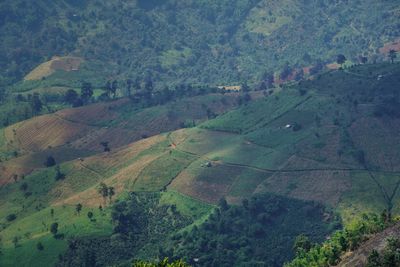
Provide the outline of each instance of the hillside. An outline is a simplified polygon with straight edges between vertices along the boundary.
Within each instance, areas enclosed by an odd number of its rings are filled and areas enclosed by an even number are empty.
[[[113,150],[138,140],[198,123],[222,113],[239,105],[240,93],[231,93],[221,94],[217,93],[180,99],[166,104],[143,108],[127,98],[104,103],[100,103],[72,109],[65,109],[55,113],[36,117],[10,126],[1,130],[0,159],[5,162],[0,162],[0,185],[10,182],[14,179],[19,179],[37,168],[43,168],[47,157],[52,156],[59,163],[101,152],[106,148],[101,143],[106,142],[109,149]],[[254,98],[259,97],[260,93],[252,93]]]
[[[47,0],[28,2],[21,0],[5,0],[0,4],[1,60],[1,85],[8,85],[20,80],[38,65],[58,56],[79,56],[85,60],[81,67],[99,72],[105,72],[112,77],[140,77],[150,74],[158,81],[163,80],[170,84],[181,83],[212,84],[217,85],[248,80],[256,81],[267,71],[280,71],[288,61],[292,67],[305,67],[315,64],[318,60],[333,62],[337,54],[343,53],[352,61],[357,62],[360,55],[367,55],[372,62],[387,55],[379,55],[379,49],[385,45],[396,41],[400,36],[398,25],[399,11],[398,1],[347,1],[255,0],[215,1],[211,0],[191,1],[110,1],[106,2],[65,0],[56,2]]]
[[[367,64],[341,70],[330,71],[313,79],[285,86],[271,95],[260,92],[253,93],[253,100],[226,113],[238,104],[237,98],[241,93],[207,95],[183,99],[174,103],[134,111],[127,100],[96,104],[74,109],[68,109],[22,122],[5,129],[8,146],[14,145],[21,156],[3,162],[3,172],[12,166],[32,166],[27,175],[5,180],[1,189],[2,245],[3,255],[0,260],[3,265],[12,265],[17,258],[23,266],[50,266],[57,262],[61,266],[75,266],[81,264],[88,254],[101,266],[135,258],[148,259],[179,256],[190,263],[200,253],[204,262],[226,266],[245,263],[252,264],[263,262],[273,266],[279,266],[293,257],[291,246],[296,236],[304,232],[320,243],[330,232],[365,212],[381,213],[385,209],[394,215],[399,214],[399,148],[398,90],[400,69],[398,64]],[[220,116],[202,123],[174,131],[188,118],[200,122],[208,117],[204,105]],[[54,238],[49,231],[52,222],[57,222],[64,238]],[[59,165],[44,169],[47,152],[54,155]],[[235,244],[244,244],[240,253],[233,257],[235,249],[225,242],[230,237]],[[112,187],[113,195],[100,195],[102,186]],[[110,152],[101,152],[104,148],[98,141],[109,141]],[[47,129],[29,136],[42,122]],[[216,257],[214,245],[222,249],[223,257]],[[171,107],[177,112],[176,116],[165,117]],[[248,214],[249,221],[242,221],[241,214]],[[35,248],[39,242],[45,247],[44,251]],[[83,205],[82,210],[77,211],[77,204]],[[152,137],[141,140],[144,134]],[[56,134],[60,126],[63,134]],[[131,238],[120,239],[121,234]],[[264,236],[261,242],[256,236]],[[288,236],[280,236],[284,231]]]
[[[380,253],[384,252],[388,244],[388,239],[393,238],[399,238],[400,234],[400,226],[397,222],[397,224],[375,235],[370,238],[355,251],[345,256],[337,266],[340,267],[360,266],[364,266],[368,262],[368,258],[374,250]]]

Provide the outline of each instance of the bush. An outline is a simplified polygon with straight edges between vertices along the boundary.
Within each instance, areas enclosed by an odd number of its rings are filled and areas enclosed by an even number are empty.
[[[14,214],[10,214],[6,216],[6,220],[9,222],[13,221],[18,217]]]
[[[44,250],[44,247],[42,243],[40,242],[38,242],[36,246],[39,251],[40,251]]]

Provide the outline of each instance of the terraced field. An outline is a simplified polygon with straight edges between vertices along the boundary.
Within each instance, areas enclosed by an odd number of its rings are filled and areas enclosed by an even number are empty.
[[[41,168],[48,155],[54,156],[58,163],[102,152],[104,148],[100,143],[107,142],[109,147],[113,150],[144,138],[180,128],[188,120],[199,122],[206,120],[209,112],[219,114],[237,106],[238,92],[222,95],[217,94],[201,96],[179,100],[174,103],[142,109],[134,106],[129,100],[123,99],[111,102],[96,104],[79,108],[63,110],[55,113],[33,118],[5,128],[0,143],[1,153],[10,160],[0,163],[0,184],[11,182],[15,175],[21,177],[29,173],[36,168]],[[256,98],[260,94],[254,94]]]

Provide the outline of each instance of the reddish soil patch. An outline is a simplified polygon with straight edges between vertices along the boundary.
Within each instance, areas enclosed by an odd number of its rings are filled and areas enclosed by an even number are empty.
[[[349,172],[345,171],[339,171],[335,172],[331,171],[314,171],[312,172],[282,173],[277,173],[269,178],[257,188],[256,193],[265,192],[269,192],[298,199],[315,201],[334,206],[338,204],[342,194],[350,188],[350,183],[346,181],[346,177],[349,177]]]
[[[75,71],[79,70],[80,65],[83,61],[84,60],[78,57],[54,57],[51,63],[51,68],[54,70],[61,70],[69,72],[70,71]]]
[[[386,43],[382,48],[379,49],[380,53],[385,54],[389,53],[390,50],[396,50],[394,51],[399,52],[400,50],[400,39],[397,40],[393,42]]]
[[[50,147],[55,147],[63,145],[74,140],[79,136],[87,133],[93,129],[92,127],[64,120],[54,115],[46,115],[37,117],[11,126],[6,129],[6,135],[8,139],[8,142],[12,142],[14,146],[25,151],[39,151],[47,149]]]
[[[61,110],[55,114],[63,118],[63,119],[88,125],[100,124],[103,121],[109,121],[114,119],[119,115],[115,112],[113,112],[113,108],[114,109],[129,102],[129,99],[122,99],[107,103],[99,103],[87,106],[77,108]]]

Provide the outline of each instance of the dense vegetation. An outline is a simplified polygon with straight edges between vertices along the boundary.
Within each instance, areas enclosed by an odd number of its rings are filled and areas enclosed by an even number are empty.
[[[219,206],[202,225],[194,226],[190,233],[184,232],[172,237],[173,242],[171,249],[175,257],[182,258],[193,264],[197,262],[202,266],[279,266],[292,257],[291,247],[296,236],[306,234],[314,241],[323,240],[335,227],[339,227],[340,223],[336,221],[333,215],[325,212],[323,207],[315,203],[298,201],[271,195],[257,195],[248,200],[244,200],[241,206],[233,206],[227,205],[225,200],[221,200]]]
[[[369,235],[380,232],[387,227],[388,220],[386,216],[379,216],[375,214],[364,214],[361,220],[355,220],[350,224],[346,226],[344,230],[340,230],[331,235],[330,239],[321,244],[313,244],[304,236],[297,239],[294,248],[296,252],[296,258],[291,262],[285,265],[285,267],[293,267],[316,266],[323,267],[334,266],[339,263],[342,255],[347,251],[352,251],[359,247],[368,237]]]
[[[279,266],[292,257],[291,247],[295,237],[302,233],[307,234],[314,241],[321,241],[333,229],[339,225],[335,218],[316,203],[297,201],[270,195],[260,195],[244,201],[241,206],[232,206],[227,204],[225,200],[221,200],[219,206],[208,218],[205,222],[187,228],[193,221],[179,213],[175,206],[158,206],[158,194],[131,194],[129,200],[116,203],[113,209],[112,216],[115,225],[113,236],[109,238],[70,240],[68,252],[62,256],[58,266],[75,266],[85,264],[102,266],[113,264],[131,259],[144,257],[163,258],[167,256],[171,258],[181,258],[192,264],[200,264],[206,266],[232,266],[261,264],[265,266]],[[331,217],[326,221],[326,215]]]
[[[400,266],[400,239],[395,237],[391,237],[387,239],[387,244],[382,253],[379,253],[375,250],[372,251],[368,258],[368,263],[367,261],[366,267],[396,267]]]
[[[6,0],[0,4],[0,31],[3,38],[0,44],[1,84],[9,84],[18,80],[39,63],[56,55],[76,54],[90,61],[102,62],[96,68],[112,70],[111,76],[142,76],[150,74],[157,80],[162,79],[170,82],[215,83],[238,82],[245,79],[254,78],[268,70],[273,71],[283,68],[289,61],[290,66],[305,66],[315,64],[318,60],[333,61],[338,53],[344,53],[352,60],[358,60],[358,55],[373,55],[386,41],[392,41],[400,35],[396,14],[397,2],[393,0],[381,2],[373,1],[303,1],[297,0],[273,1],[255,0],[215,1],[211,0],[193,1],[170,0],[166,1],[84,1],[66,0],[57,2],[46,0],[28,2],[21,0]]]
[[[132,193],[126,201],[117,202],[114,206],[111,216],[114,223],[113,235],[109,237],[95,238],[80,238],[70,240],[66,254],[61,257],[57,266],[107,266],[130,260],[136,257],[155,258],[159,255],[158,248],[163,246],[169,236],[173,233],[191,224],[193,219],[180,213],[175,206],[159,205],[160,194],[138,194]]]

